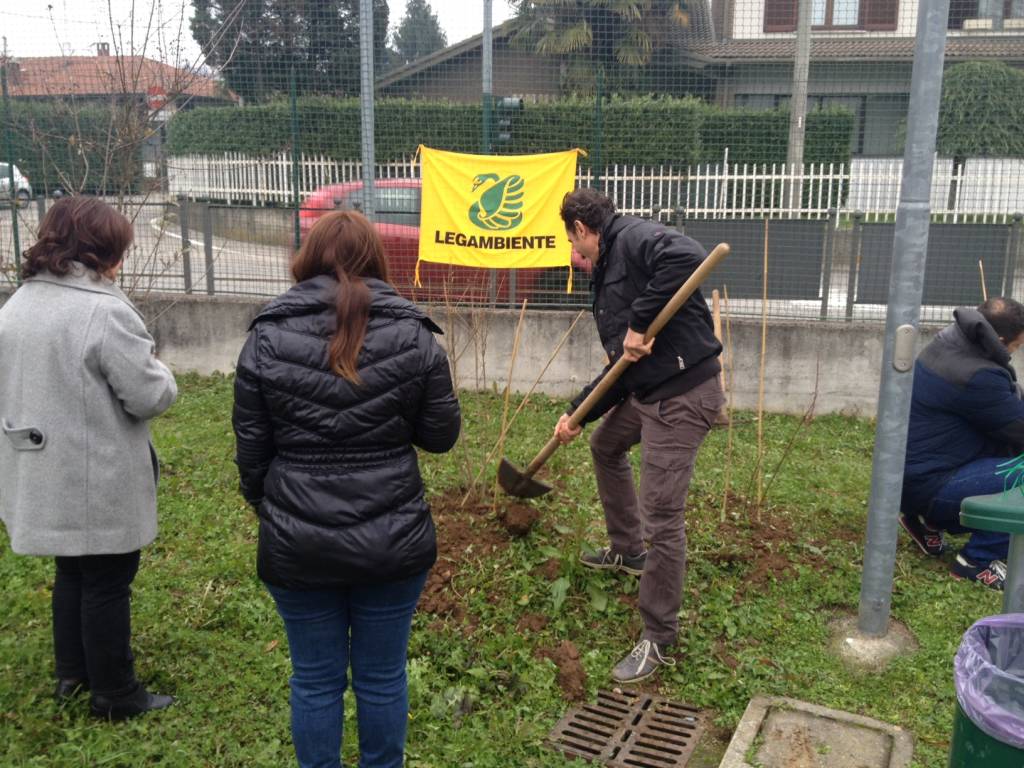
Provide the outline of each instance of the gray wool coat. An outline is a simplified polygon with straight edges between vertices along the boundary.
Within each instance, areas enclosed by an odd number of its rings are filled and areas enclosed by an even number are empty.
[[[172,372],[154,357],[155,345],[138,311],[114,283],[76,264],[73,272],[62,278],[47,272],[28,279],[0,310],[0,513],[16,554],[70,556],[132,552],[150,543],[157,533],[156,496],[158,462],[149,437],[148,420],[168,409],[178,395]]]

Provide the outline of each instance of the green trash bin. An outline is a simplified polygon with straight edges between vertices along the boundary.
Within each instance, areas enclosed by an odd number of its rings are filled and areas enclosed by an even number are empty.
[[[994,530],[1010,535],[1010,553],[1007,559],[1007,582],[1002,595],[1002,613],[1018,613],[1024,611],[1024,495],[1015,488],[1012,492],[1003,494],[989,494],[985,496],[970,496],[961,503],[961,524],[983,530]]]
[[[957,702],[956,707],[949,763],[949,768],[1024,768],[1024,751],[1003,743],[985,733],[974,724]]]
[[[1015,613],[1024,612],[1024,494],[1016,489],[1008,492],[967,497],[962,501],[960,515],[961,525],[972,528],[1010,534],[1007,570],[1002,607],[1003,613]]]
[[[954,677],[957,702],[949,758],[948,768],[1024,768],[1024,613],[992,616],[975,623],[965,634],[954,661]]]

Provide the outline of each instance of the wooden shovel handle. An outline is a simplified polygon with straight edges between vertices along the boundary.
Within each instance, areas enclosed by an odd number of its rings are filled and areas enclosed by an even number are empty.
[[[730,246],[724,242],[715,247],[707,257],[677,291],[651,323],[644,335],[644,341],[648,342],[656,336],[704,281],[708,274],[730,253]],[[632,362],[624,357],[620,357],[579,406],[571,414],[569,421],[571,427],[578,427],[584,418],[617,381]],[[532,477],[548,459],[559,446],[558,438],[552,437],[523,472],[526,478]]]

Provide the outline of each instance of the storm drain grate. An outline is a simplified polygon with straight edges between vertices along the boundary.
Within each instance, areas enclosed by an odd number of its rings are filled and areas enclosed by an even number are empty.
[[[632,691],[599,691],[596,702],[570,711],[563,717],[548,736],[548,744],[569,755],[603,763],[614,768],[681,768],[685,766],[704,729],[704,722],[699,710],[661,697]]]

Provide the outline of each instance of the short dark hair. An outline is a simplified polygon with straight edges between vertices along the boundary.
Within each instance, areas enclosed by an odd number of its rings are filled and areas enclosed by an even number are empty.
[[[133,228],[129,220],[115,209],[98,198],[82,196],[60,198],[46,213],[40,225],[36,242],[25,251],[21,274],[26,279],[47,271],[59,276],[68,274],[74,261],[98,272],[106,272],[119,263],[133,240]]]
[[[575,221],[580,221],[590,229],[596,231],[600,231],[608,219],[616,213],[616,207],[614,201],[607,196],[591,188],[580,188],[566,194],[563,199],[560,210],[560,215],[567,230],[572,228]]]
[[[989,323],[998,336],[1007,342],[1011,342],[1024,332],[1024,305],[1017,301],[1007,297],[993,297],[978,306],[978,310]]]

